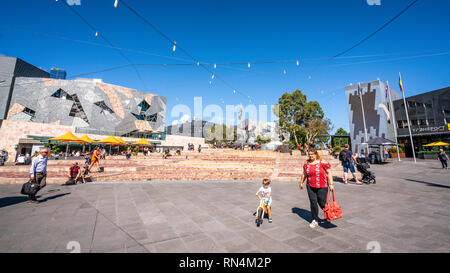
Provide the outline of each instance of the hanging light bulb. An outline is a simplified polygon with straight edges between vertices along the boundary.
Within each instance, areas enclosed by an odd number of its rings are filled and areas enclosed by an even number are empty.
[[[299,60],[297,60],[296,63],[297,66],[299,66]]]
[[[98,34],[98,31],[96,31],[95,35],[97,38]]]
[[[233,90],[233,93],[236,94],[236,90]]]
[[[200,62],[197,62],[197,66],[201,65],[200,64]]]
[[[215,65],[217,64],[214,64],[214,68],[215,70],[217,66]]]
[[[212,79],[216,78],[215,77],[214,73],[213,75],[212,73]]]
[[[176,48],[176,41],[174,41],[173,48],[173,52],[175,52]]]
[[[250,62],[248,62],[248,68],[250,68]]]
[[[287,73],[287,71],[285,70],[283,70],[283,74],[286,75]]]
[[[115,0],[114,4],[114,8],[117,8],[118,2],[118,0]]]

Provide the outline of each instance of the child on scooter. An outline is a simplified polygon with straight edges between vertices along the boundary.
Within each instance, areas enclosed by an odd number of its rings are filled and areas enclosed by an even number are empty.
[[[260,197],[265,199],[264,202],[265,205],[267,209],[269,219],[269,223],[272,223],[271,210],[272,199],[271,196],[271,189],[270,184],[271,180],[266,178],[262,181],[263,186],[260,187],[256,194],[256,196],[260,196]]]

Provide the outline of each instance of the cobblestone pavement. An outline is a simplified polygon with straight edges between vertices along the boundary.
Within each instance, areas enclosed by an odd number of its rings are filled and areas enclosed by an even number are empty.
[[[72,186],[49,185],[40,192],[38,204],[28,203],[26,198],[19,194],[20,185],[0,185],[0,252],[70,252],[79,249],[82,253],[91,252],[282,252],[368,252],[372,251],[391,252],[450,252],[450,170],[441,170],[439,161],[420,161],[416,164],[405,160],[382,165],[371,165],[377,176],[377,184],[367,185],[343,184],[336,180],[335,187],[336,197],[344,212],[344,217],[331,223],[324,223],[314,230],[308,227],[311,217],[306,190],[300,191],[296,182],[272,182],[273,198],[273,224],[266,221],[259,229],[255,226],[253,214],[258,203],[255,193],[260,185],[259,181],[228,182],[224,181],[208,182],[121,182],[94,183]]]

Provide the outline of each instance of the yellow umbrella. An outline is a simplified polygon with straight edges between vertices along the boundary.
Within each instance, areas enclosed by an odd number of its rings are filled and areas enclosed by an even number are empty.
[[[429,146],[446,146],[450,145],[449,143],[441,142],[433,142],[435,143],[431,143],[423,146],[431,147]]]
[[[144,146],[142,145],[147,145],[151,146],[152,144],[145,139],[143,138],[138,141],[132,144],[135,145],[140,145]]]
[[[120,144],[127,145],[129,144],[122,139],[121,138],[117,138],[118,141],[122,143]]]
[[[106,138],[97,142],[98,143],[109,144],[111,145],[110,148],[110,153],[108,154],[111,154],[111,147],[113,145],[119,145],[121,144],[120,141],[118,141],[114,136],[110,136]]]
[[[53,138],[48,139],[51,140],[63,142],[72,142],[81,143],[85,143],[86,141],[78,137],[77,137],[70,132],[67,133],[61,136]]]
[[[87,142],[85,143],[93,143],[96,141],[92,139],[86,135],[83,136],[79,138],[83,140]],[[85,145],[83,142],[83,154],[85,151]]]
[[[152,145],[151,143],[146,140],[146,139],[143,138],[138,141],[132,144],[135,145]]]
[[[48,140],[50,140],[62,142],[68,142],[82,143],[86,143],[86,141],[74,135],[70,132],[67,133],[58,137],[52,138]],[[68,149],[68,143],[66,145],[66,155],[67,157]]]
[[[118,141],[114,136],[110,136],[102,140],[96,142],[98,143],[109,144],[113,145],[117,145],[121,144],[120,141]]]
[[[92,139],[86,135],[83,136],[79,138],[81,139],[85,141],[87,142],[85,143],[93,143],[96,141]]]

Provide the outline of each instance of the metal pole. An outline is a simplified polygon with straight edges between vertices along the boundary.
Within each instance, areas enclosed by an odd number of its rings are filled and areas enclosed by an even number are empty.
[[[369,153],[368,146],[368,140],[366,124],[365,117],[363,101],[362,96],[362,90],[359,82],[358,84],[359,96],[360,96],[362,111],[363,120],[365,135],[366,149],[367,155],[367,157]],[[370,90],[367,91],[370,92]]]
[[[411,124],[409,118],[406,102],[405,96],[403,91],[402,93],[403,95],[404,106],[405,104],[405,109],[407,120],[408,126],[410,137],[413,154],[415,164],[416,162],[415,152],[414,145],[412,135],[411,128]],[[401,75],[399,71],[400,81],[401,79]]]
[[[395,112],[392,101],[391,94],[388,82],[387,80],[387,86],[389,99],[390,103],[391,113],[391,119],[393,123],[394,127],[394,133],[396,145],[397,150],[398,160],[401,161],[400,156],[398,145],[398,140],[396,124]]]

